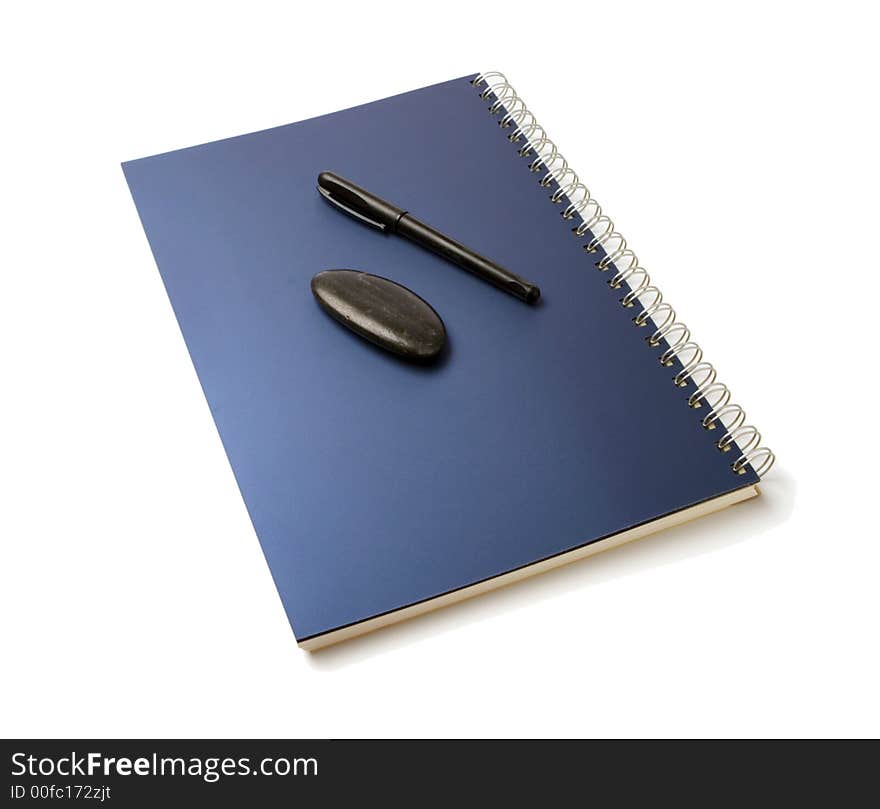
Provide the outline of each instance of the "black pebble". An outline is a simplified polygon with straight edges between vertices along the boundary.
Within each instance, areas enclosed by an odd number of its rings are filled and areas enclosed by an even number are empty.
[[[409,289],[386,278],[355,270],[325,270],[312,277],[311,289],[319,304],[333,317],[358,335],[395,354],[417,361],[429,361],[437,357],[445,346],[446,332],[442,320],[430,305]]]

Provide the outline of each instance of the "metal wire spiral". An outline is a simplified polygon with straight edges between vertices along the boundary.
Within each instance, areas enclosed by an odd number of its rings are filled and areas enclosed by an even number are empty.
[[[531,158],[527,168],[534,173],[542,172],[538,183],[545,188],[557,184],[549,199],[555,204],[567,203],[560,213],[566,221],[578,216],[582,221],[571,230],[577,238],[590,237],[582,246],[587,253],[594,253],[601,247],[604,254],[595,264],[599,271],[615,270],[607,284],[614,290],[626,289],[619,301],[624,308],[642,307],[632,320],[637,327],[654,326],[646,341],[651,348],[666,346],[657,359],[663,366],[673,366],[677,360],[681,367],[671,379],[676,386],[685,387],[692,381],[695,389],[686,402],[694,409],[705,407],[709,410],[700,422],[705,430],[724,430],[715,443],[721,453],[736,451],[731,467],[736,474],[745,474],[749,465],[760,478],[769,471],[776,459],[772,451],[760,445],[761,436],[755,427],[745,424],[746,416],[743,408],[730,402],[731,394],[726,385],[716,381],[716,369],[704,360],[701,347],[691,340],[688,327],[678,321],[675,310],[667,303],[634,252],[584,184],[502,73],[492,71],[477,75],[471,83],[480,90],[480,98],[489,101],[489,112],[495,116],[504,111],[498,122],[501,129],[509,129],[508,140],[520,146],[518,152],[521,158]]]

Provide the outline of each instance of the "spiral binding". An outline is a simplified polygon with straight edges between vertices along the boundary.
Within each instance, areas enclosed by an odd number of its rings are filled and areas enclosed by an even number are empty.
[[[760,445],[762,437],[755,427],[745,424],[746,414],[740,405],[731,403],[731,393],[726,385],[716,381],[716,369],[704,360],[700,345],[691,341],[689,328],[677,320],[676,312],[664,299],[633,251],[583,183],[502,73],[491,71],[476,76],[471,83],[480,90],[480,99],[491,100],[489,111],[494,117],[504,112],[498,123],[502,129],[516,128],[506,137],[513,143],[522,143],[518,151],[520,158],[533,157],[528,168],[533,172],[544,171],[539,183],[544,188],[557,184],[550,198],[554,204],[568,203],[561,213],[564,220],[571,220],[577,215],[582,221],[572,230],[576,237],[590,237],[583,247],[590,254],[601,247],[605,255],[595,263],[600,271],[615,270],[608,283],[612,289],[628,288],[619,301],[624,308],[632,308],[637,304],[643,308],[633,319],[637,327],[646,326],[649,320],[655,328],[645,341],[653,348],[666,344],[658,359],[665,366],[673,366],[676,359],[682,367],[671,379],[676,386],[687,387],[692,381],[695,389],[686,402],[695,409],[705,405],[709,411],[701,422],[705,430],[725,429],[724,433],[715,443],[720,452],[740,451],[730,467],[736,474],[745,474],[749,465],[760,478],[769,471],[776,458],[771,450]]]

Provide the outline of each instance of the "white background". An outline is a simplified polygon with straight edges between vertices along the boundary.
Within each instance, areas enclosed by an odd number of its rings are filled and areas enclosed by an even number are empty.
[[[868,4],[637,4],[393,3],[375,4],[15,4],[3,12],[0,203],[0,622],[0,736],[655,736],[878,735],[878,701],[877,358],[880,354],[877,296],[877,23]],[[479,70],[503,70],[627,237],[779,457],[761,499],[502,591],[313,655],[297,648],[211,419],[120,170],[121,161],[305,118]]]

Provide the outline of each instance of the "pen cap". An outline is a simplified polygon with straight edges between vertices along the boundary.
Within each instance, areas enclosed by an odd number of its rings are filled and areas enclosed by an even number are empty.
[[[331,172],[321,172],[318,177],[318,191],[327,201],[350,215],[386,232],[393,232],[405,211],[358,186],[350,181]]]

